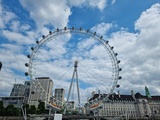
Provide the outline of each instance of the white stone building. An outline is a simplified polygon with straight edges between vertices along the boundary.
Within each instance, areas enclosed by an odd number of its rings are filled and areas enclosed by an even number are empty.
[[[135,119],[142,118],[156,118],[160,117],[160,96],[148,96],[142,95],[139,93],[134,94],[132,90],[131,92],[131,95],[126,95],[114,94],[109,97],[109,99],[104,101],[103,98],[107,95],[105,94],[94,94],[94,96],[93,97],[89,99],[88,103],[85,104],[86,111],[87,113],[85,114],[89,114],[93,113],[95,115],[107,117],[122,117]],[[103,99],[103,103],[102,101]],[[89,104],[90,102],[90,106]]]

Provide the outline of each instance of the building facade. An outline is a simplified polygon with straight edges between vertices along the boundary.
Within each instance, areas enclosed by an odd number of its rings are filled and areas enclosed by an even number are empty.
[[[14,85],[11,91],[10,96],[24,96],[25,89],[25,85],[21,84],[14,84]]]
[[[88,114],[91,112],[95,115],[107,117],[124,117],[128,119],[130,118],[134,119],[143,118],[156,118],[160,117],[160,96],[146,96],[142,95],[139,93],[134,94],[132,90],[131,93],[131,95],[120,95],[118,91],[118,94],[112,94],[107,100],[103,101],[104,97],[105,99],[106,94],[94,94],[92,98],[91,97],[86,105],[85,103],[86,114]]]
[[[57,88],[56,90],[55,88],[54,97],[56,101],[57,102],[59,102],[56,104],[60,104],[58,105],[63,106],[65,101],[64,102],[65,90],[62,88]]]
[[[28,104],[31,105],[35,105],[37,107],[40,101],[45,102],[46,105],[50,100],[50,97],[51,99],[53,92],[52,94],[53,86],[53,82],[51,78],[47,77],[39,77],[37,78],[35,79],[37,80],[32,81],[30,87],[30,92],[28,100]]]
[[[24,103],[25,99],[25,97],[23,96],[10,96],[8,97],[0,97],[0,100],[4,102],[3,103],[4,107],[6,107],[11,104],[12,104],[16,107],[21,108]]]

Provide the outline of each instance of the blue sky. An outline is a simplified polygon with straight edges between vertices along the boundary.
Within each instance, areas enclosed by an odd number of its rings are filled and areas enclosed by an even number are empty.
[[[120,74],[123,79],[118,83],[122,86],[114,91],[116,92],[119,90],[121,94],[130,94],[130,90],[144,94],[144,87],[147,85],[152,95],[160,95],[160,86],[159,82],[160,78],[160,68],[159,64],[160,54],[160,44],[159,40],[160,36],[160,4],[159,0],[85,0],[81,1],[77,0],[64,0],[60,1],[56,0],[0,0],[0,61],[4,64],[0,73],[0,96],[9,96],[11,90],[16,79],[16,83],[22,83],[26,80],[30,79],[23,74],[28,70],[24,65],[25,63],[29,61],[26,55],[31,53],[30,47],[36,45],[36,40],[41,40],[41,35],[47,35],[49,30],[53,31],[58,28],[63,29],[65,26],[70,27],[74,26],[77,28],[81,27],[84,29],[89,29],[94,32],[94,31],[103,36],[105,40],[108,40],[111,46],[114,46],[114,51],[118,53],[118,57],[121,61],[120,67],[124,70]],[[103,84],[98,79],[110,79],[111,69],[109,57],[104,57],[103,51],[98,43],[83,35],[74,35],[68,34],[54,39],[58,41],[52,41],[43,46],[37,55],[40,58],[49,58],[44,60],[43,66],[37,66],[35,70],[38,76],[41,73],[36,69],[48,67],[48,71],[45,75],[49,75],[54,72],[51,77],[54,78],[55,87],[63,87],[68,89],[69,85],[69,79],[73,72],[73,69],[68,69],[72,67],[74,60],[79,59],[79,72],[80,80],[86,78],[86,82],[82,81],[80,84],[83,98],[89,95],[84,93],[92,92],[91,86],[97,86],[97,87]],[[64,83],[58,82],[58,78],[68,79]],[[55,61],[51,64],[54,65],[54,70],[49,67],[51,61]],[[110,82],[107,83],[102,86],[109,86]],[[45,51],[45,46],[51,52]],[[89,87],[89,92],[86,92],[87,86]],[[96,73],[99,76],[92,76]],[[57,73],[59,70],[60,74],[58,76]],[[81,69],[85,67],[85,70]],[[95,73],[93,71],[97,69]],[[94,89],[98,90],[99,88]],[[57,75],[57,77],[53,76]]]

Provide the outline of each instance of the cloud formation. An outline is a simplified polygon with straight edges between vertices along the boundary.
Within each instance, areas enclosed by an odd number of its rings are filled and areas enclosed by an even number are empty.
[[[30,19],[34,21],[36,25],[36,29],[30,25],[19,20],[17,15],[13,12],[6,9],[0,3],[0,34],[1,38],[0,49],[0,57],[3,64],[2,70],[0,73],[0,83],[2,86],[0,89],[0,96],[9,95],[13,84],[16,78],[17,83],[22,83],[29,78],[24,77],[24,73],[28,69],[24,67],[24,63],[28,62],[26,55],[31,53],[30,47],[35,45],[35,40],[42,40],[41,36],[48,34],[50,27],[59,28],[63,28],[64,26],[68,26],[69,18],[72,14],[72,8],[75,7],[82,8],[86,7],[91,8],[96,8],[101,11],[108,5],[108,1],[104,0],[82,0],[80,1],[76,0],[58,1],[54,0],[40,1],[36,0],[37,4],[32,0],[20,0],[20,2],[24,8],[29,12]],[[159,55],[160,48],[160,44],[159,40],[160,36],[160,5],[158,2],[142,12],[134,24],[134,32],[129,32],[128,28],[124,28],[120,26],[113,21],[113,23],[105,22],[100,22],[92,26],[91,30],[96,31],[98,35],[103,35],[104,39],[108,40],[111,46],[114,46],[114,51],[118,53],[118,57],[121,61],[120,67],[124,70],[119,74],[124,78],[118,82],[122,85],[119,89],[115,89],[115,92],[119,90],[124,94],[130,94],[130,90],[132,89],[138,92],[144,93],[144,86],[147,85],[152,94],[160,94],[159,84],[160,76],[159,74],[160,70],[159,64],[160,54]],[[94,90],[92,85],[100,87],[104,82],[99,81],[99,79],[105,80],[105,70],[108,68],[103,68],[104,64],[110,66],[110,60],[104,57],[107,55],[100,45],[92,39],[83,37],[83,39],[79,36],[68,34],[67,36],[55,38],[55,41],[50,41],[49,44],[44,45],[42,50],[38,52],[36,57],[43,58],[43,65],[35,67],[35,72],[44,72],[46,76],[51,74],[56,87],[60,86],[68,88],[70,84],[69,80],[73,73],[73,69],[74,60],[79,59],[79,77],[86,80],[86,81],[81,80],[80,85],[85,84],[81,89],[84,102],[87,99],[83,96],[89,96],[89,93]],[[63,81],[65,83],[60,85],[59,80]],[[108,70],[107,75],[112,74]],[[115,0],[111,3],[116,4]],[[100,75],[96,78],[95,74]],[[78,49],[75,51],[72,49],[74,48]],[[68,79],[65,82],[64,77]],[[59,72],[61,75],[56,76]],[[86,73],[81,69],[85,69]],[[79,37],[79,39],[73,40]],[[7,86],[8,90],[5,90]],[[116,28],[113,32],[112,30]]]
[[[137,86],[137,88],[136,92],[140,91],[144,92],[144,86],[147,85],[151,88],[155,88],[152,86],[156,86],[155,89],[151,89],[151,92],[155,94],[159,92],[158,86],[158,82],[160,78],[159,74],[158,73],[160,67],[158,66],[159,62],[160,55],[158,51],[160,51],[160,46],[159,48],[160,43],[159,40],[160,34],[159,36],[160,28],[160,24],[159,26],[160,18],[160,4],[155,4],[150,8],[143,12],[142,13],[137,21],[135,21],[135,33],[131,33],[127,31],[120,31],[113,33],[112,34],[111,38],[109,38],[109,42],[110,40],[115,46],[115,50],[119,51],[120,57],[122,60],[122,64],[123,72],[122,70],[123,81],[119,81],[122,85],[121,89],[123,92],[125,87],[127,91],[129,89],[127,84],[131,84],[128,86],[134,90]],[[138,86],[141,85],[142,87]]]
[[[24,8],[28,10],[30,14],[30,17],[35,21],[38,28],[42,28],[46,25],[50,24],[54,26],[56,28],[61,28],[65,26],[67,26],[67,24],[69,20],[69,16],[71,15],[71,11],[69,7],[67,5],[65,0],[60,0],[62,1],[56,0],[51,0],[43,1],[35,0],[37,1],[29,0],[20,0],[20,1]],[[39,4],[34,4],[37,3]]]

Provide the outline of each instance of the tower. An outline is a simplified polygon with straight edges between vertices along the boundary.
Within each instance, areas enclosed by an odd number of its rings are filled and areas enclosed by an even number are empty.
[[[77,69],[78,65],[78,61],[76,60],[74,64],[74,69],[72,77],[72,79],[69,90],[67,100],[67,104],[69,102],[70,94],[71,94],[71,90],[73,86],[72,87],[74,80],[75,80],[77,87],[78,101],[78,106],[80,106],[80,97],[79,88],[78,75]],[[76,77],[76,78],[75,79],[75,77]]]
[[[150,94],[149,89],[148,90],[147,86],[145,86],[145,91],[147,98],[152,98]]]

